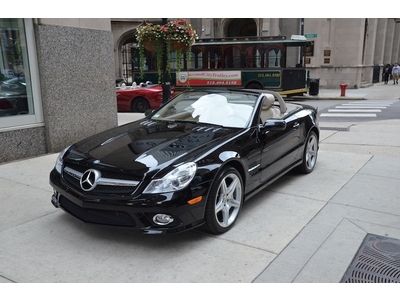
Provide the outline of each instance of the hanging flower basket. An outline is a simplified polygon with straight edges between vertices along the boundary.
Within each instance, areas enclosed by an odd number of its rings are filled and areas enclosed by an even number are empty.
[[[139,44],[141,46],[145,48],[150,51],[155,51],[158,44],[164,40],[165,40],[165,36],[161,30],[161,26],[149,23],[147,23],[142,25],[137,28],[136,37]]]
[[[191,47],[186,44],[185,43],[174,40],[171,40],[170,43],[170,49],[173,51],[183,52],[187,52],[190,48]]]
[[[158,43],[158,41],[146,40],[147,41],[143,41],[143,45],[144,49],[145,49],[150,52],[154,53],[156,50],[156,43]]]
[[[171,52],[176,52],[177,71],[180,72],[183,53],[189,53],[190,48],[198,37],[195,31],[192,27],[191,24],[184,20],[179,19],[177,20],[170,21],[162,26],[149,23],[144,23],[137,28],[136,37],[139,47],[139,67],[141,76],[143,79],[145,66],[145,50],[156,54],[156,62],[158,74],[160,79],[162,73],[166,71],[162,69],[162,63],[163,59],[169,59]],[[167,46],[167,53],[163,53],[164,45]],[[166,65],[167,73],[169,69],[169,62]]]
[[[161,30],[164,33],[166,41],[168,41],[170,45],[170,49],[174,51],[181,52],[187,52],[194,43],[197,37],[196,31],[192,28],[191,24],[184,20],[179,19],[177,20],[170,21],[166,24],[161,26]]]

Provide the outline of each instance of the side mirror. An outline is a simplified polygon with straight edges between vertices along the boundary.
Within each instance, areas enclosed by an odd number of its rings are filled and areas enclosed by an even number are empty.
[[[286,129],[286,123],[284,120],[274,119],[268,119],[270,120],[266,120],[266,122],[262,125],[262,129],[266,131],[282,131]]]
[[[144,113],[146,117],[153,113],[154,110],[148,109],[144,112]]]

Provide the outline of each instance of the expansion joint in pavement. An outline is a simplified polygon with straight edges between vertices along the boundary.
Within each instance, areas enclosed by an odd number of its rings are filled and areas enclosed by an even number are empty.
[[[7,280],[8,281],[10,281],[12,283],[17,283],[17,282],[5,276],[0,274],[0,278],[1,277]]]
[[[56,211],[50,212],[43,215],[41,215],[32,219],[25,221],[21,223],[20,223],[8,228],[4,228],[3,230],[0,230],[0,233],[4,232],[8,230],[17,228],[18,227],[29,223],[45,217],[49,215],[57,213],[57,209]]]
[[[396,214],[388,212],[376,210],[371,209],[358,206],[348,204],[337,202],[330,202],[331,205],[336,205],[341,206],[354,208],[367,211],[372,212],[383,214],[392,215],[390,216],[400,217],[400,214]]]
[[[4,177],[0,176],[0,179],[17,184],[23,185],[31,188],[40,190],[42,191],[51,192],[50,190],[35,186],[30,185],[22,182],[17,181]]]
[[[324,244],[332,235],[343,222],[344,220],[345,222],[346,218],[342,218],[336,225],[333,229],[326,237],[321,243],[314,251],[311,255],[305,262],[301,268],[299,270],[294,277],[291,282],[293,283],[296,279],[301,273],[305,267],[314,256],[320,249]]]
[[[270,189],[266,189],[266,191],[268,191],[279,194],[290,196],[292,196],[309,200],[320,202],[326,203],[327,201],[319,199],[309,197],[301,195],[289,193],[278,191],[277,191]]]
[[[396,227],[397,226],[385,225],[381,224],[364,220],[359,219],[355,218],[347,219],[350,221],[354,224],[354,222],[359,222],[372,225],[377,226],[399,230],[400,228],[400,226]],[[367,233],[369,232],[360,226],[362,225],[358,225],[359,229],[360,228]]]
[[[204,233],[207,235],[212,238],[221,240],[242,246],[258,250],[266,252],[274,255],[277,256],[278,254],[277,252],[263,248],[257,247],[243,243],[239,242],[224,238],[220,236],[215,236],[210,234]]]

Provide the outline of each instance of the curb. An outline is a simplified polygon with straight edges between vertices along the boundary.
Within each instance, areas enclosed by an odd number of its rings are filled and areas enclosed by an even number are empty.
[[[287,97],[286,96],[285,101],[298,100],[304,100],[302,101],[311,100],[368,100],[364,97],[344,97],[336,96],[332,97],[326,96],[295,96],[291,97]]]

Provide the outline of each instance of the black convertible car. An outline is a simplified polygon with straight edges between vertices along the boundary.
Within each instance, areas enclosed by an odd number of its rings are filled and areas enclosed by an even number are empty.
[[[286,104],[280,95],[270,91],[248,90],[200,90],[183,92],[158,110],[151,113],[145,118],[101,133],[76,143],[61,152],[50,175],[50,182],[55,191],[52,200],[53,205],[62,208],[74,216],[86,222],[137,228],[149,234],[181,231],[203,225],[212,233],[219,234],[227,231],[234,225],[244,201],[292,169],[297,168],[301,173],[313,172],[317,158],[319,133],[316,109],[306,105]]]

